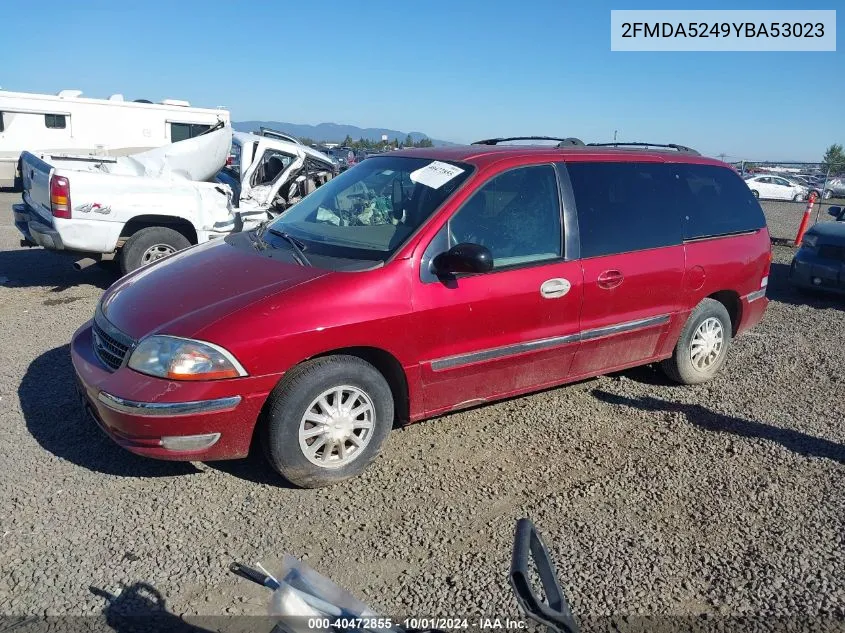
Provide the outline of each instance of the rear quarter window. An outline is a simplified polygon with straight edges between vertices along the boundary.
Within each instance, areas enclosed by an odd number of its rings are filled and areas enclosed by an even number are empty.
[[[622,253],[682,244],[682,231],[680,214],[674,205],[673,191],[676,186],[668,165],[660,163],[608,162],[572,162],[566,164],[576,203],[582,258]]]
[[[750,188],[739,176],[729,169],[713,165],[682,164],[684,165],[671,165],[680,185],[678,192],[678,208],[683,216],[683,236],[685,240],[713,237],[757,230],[766,226],[765,217],[759,203],[752,193]]]

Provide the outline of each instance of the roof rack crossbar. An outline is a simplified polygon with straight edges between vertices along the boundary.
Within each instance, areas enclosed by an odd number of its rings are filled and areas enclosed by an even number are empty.
[[[611,142],[607,143],[588,143],[587,147],[643,147],[647,148],[651,147],[656,148],[662,148],[673,149],[681,153],[686,153],[696,155],[700,155],[699,152],[689,147],[677,144],[665,144],[642,142]]]
[[[472,143],[472,145],[496,145],[500,143],[512,141],[539,141],[558,141],[558,147],[569,146],[584,146],[584,143],[579,139],[572,137],[563,138],[544,136],[518,136],[514,137],[503,137],[480,140]]]

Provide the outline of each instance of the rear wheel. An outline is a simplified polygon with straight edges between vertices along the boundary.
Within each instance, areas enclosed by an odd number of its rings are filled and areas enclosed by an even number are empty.
[[[684,327],[674,350],[672,357],[662,362],[661,367],[668,377],[681,384],[695,384],[708,381],[715,377],[725,362],[732,337],[732,325],[730,317],[724,305],[715,299],[706,298],[694,309]]]
[[[120,251],[119,258],[121,271],[124,275],[152,262],[190,246],[190,241],[182,234],[172,229],[165,227],[147,227],[136,232],[129,238]]]
[[[833,197],[833,193],[832,190],[825,190],[823,194],[823,198],[825,199],[829,199]]]
[[[758,191],[756,190],[752,190],[752,195],[753,193],[754,197],[759,199],[760,196]]]
[[[340,482],[360,474],[376,457],[393,424],[394,406],[391,390],[383,375],[371,364],[355,356],[337,355],[306,361],[288,373],[269,398],[263,443],[266,455],[272,467],[293,485],[306,488],[316,488]]]

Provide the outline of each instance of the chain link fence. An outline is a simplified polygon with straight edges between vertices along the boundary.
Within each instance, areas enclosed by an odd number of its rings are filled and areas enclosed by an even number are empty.
[[[741,160],[731,163],[744,178],[771,175],[807,187],[808,190],[817,192],[819,196],[811,211],[811,223],[833,221],[833,217],[829,215],[830,206],[845,206],[845,161],[826,164],[815,162],[783,162]],[[796,200],[778,199],[775,192],[760,194],[760,202],[766,216],[771,236],[775,243],[791,243],[795,238],[808,202],[807,198]]]

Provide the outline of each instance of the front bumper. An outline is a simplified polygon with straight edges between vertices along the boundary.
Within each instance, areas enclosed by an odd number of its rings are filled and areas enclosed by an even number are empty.
[[[38,245],[51,250],[64,250],[65,247],[59,234],[53,227],[48,225],[33,211],[25,203],[16,204],[12,207],[15,226],[23,236],[24,240],[32,245]]]
[[[790,267],[789,280],[792,284],[798,287],[839,294],[845,294],[845,262],[819,258],[809,253],[799,250],[794,257]]]
[[[188,382],[171,381],[143,375],[125,367],[113,372],[108,371],[95,356],[92,343],[92,322],[88,321],[74,334],[71,345],[71,355],[82,405],[98,425],[120,446],[136,454],[159,459],[189,461],[209,461],[244,457],[248,454],[255,425],[267,396],[281,376],[248,377],[228,380]]]

